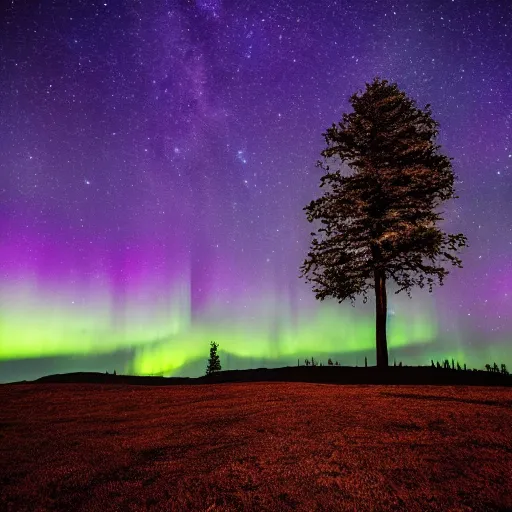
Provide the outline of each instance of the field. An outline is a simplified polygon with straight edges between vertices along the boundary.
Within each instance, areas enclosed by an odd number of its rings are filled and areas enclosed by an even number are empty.
[[[512,389],[496,387],[388,386],[336,385],[295,383],[242,383],[208,385],[156,387],[85,384],[29,384],[0,386],[0,509],[7,511],[105,511],[109,510],[228,511],[348,510],[369,511],[393,510],[428,511],[512,510]]]

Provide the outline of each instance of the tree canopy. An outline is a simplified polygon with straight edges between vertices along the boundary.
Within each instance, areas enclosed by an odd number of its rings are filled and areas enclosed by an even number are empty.
[[[385,329],[387,307],[386,280],[393,280],[397,286],[396,293],[426,286],[431,292],[434,284],[441,284],[449,272],[446,265],[461,267],[462,263],[456,252],[468,242],[463,234],[447,234],[438,227],[443,218],[439,208],[443,202],[455,198],[455,177],[450,158],[442,154],[436,140],[440,126],[432,117],[430,105],[422,109],[393,83],[377,78],[362,91],[351,96],[350,101],[353,111],[343,115],[340,122],[331,126],[324,134],[326,147],[321,154],[323,158],[318,164],[325,172],[320,185],[324,190],[323,195],[304,208],[308,221],[317,223],[318,229],[313,233],[310,250],[301,270],[302,276],[312,283],[315,296],[321,300],[331,297],[341,302],[347,299],[354,301],[359,294],[366,300],[369,290],[375,289],[377,307],[377,364],[387,365],[387,345]],[[352,172],[343,172],[343,163]]]

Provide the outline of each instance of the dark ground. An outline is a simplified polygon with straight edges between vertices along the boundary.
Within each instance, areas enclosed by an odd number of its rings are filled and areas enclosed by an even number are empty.
[[[500,387],[353,385],[342,386],[326,384],[265,382],[166,387],[105,384],[25,384],[0,386],[0,511],[58,510],[73,511],[146,510],[193,511],[383,510],[428,511],[512,510],[512,389]]]
[[[316,367],[292,366],[291,367],[222,371],[208,377],[191,378],[179,377],[174,378],[150,376],[132,376],[97,373],[74,373],[50,375],[39,379],[34,382],[49,383],[102,383],[144,385],[172,385],[239,382],[267,382],[271,381],[288,382],[302,382],[350,384],[451,385],[506,386],[512,386],[512,376],[499,373],[484,371],[460,371],[449,369],[439,369],[422,366],[416,367],[410,366],[381,368],[373,367],[314,366]]]

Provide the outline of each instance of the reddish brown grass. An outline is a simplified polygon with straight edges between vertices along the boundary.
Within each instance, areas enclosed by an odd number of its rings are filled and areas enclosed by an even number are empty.
[[[64,510],[69,511],[143,510],[196,511],[381,510],[431,511],[512,510],[512,390],[503,388],[354,386],[290,383],[252,383],[165,387],[78,385],[21,385],[0,387],[0,509],[8,511]]]

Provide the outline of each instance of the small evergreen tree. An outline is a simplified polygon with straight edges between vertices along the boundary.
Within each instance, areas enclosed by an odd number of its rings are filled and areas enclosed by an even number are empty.
[[[328,361],[328,365],[331,366],[333,365],[333,362],[331,358],[329,358]]]
[[[210,375],[221,370],[221,366],[220,359],[217,353],[218,344],[212,341],[211,340],[210,347],[210,357],[208,361],[208,365],[206,371],[206,375]]]

